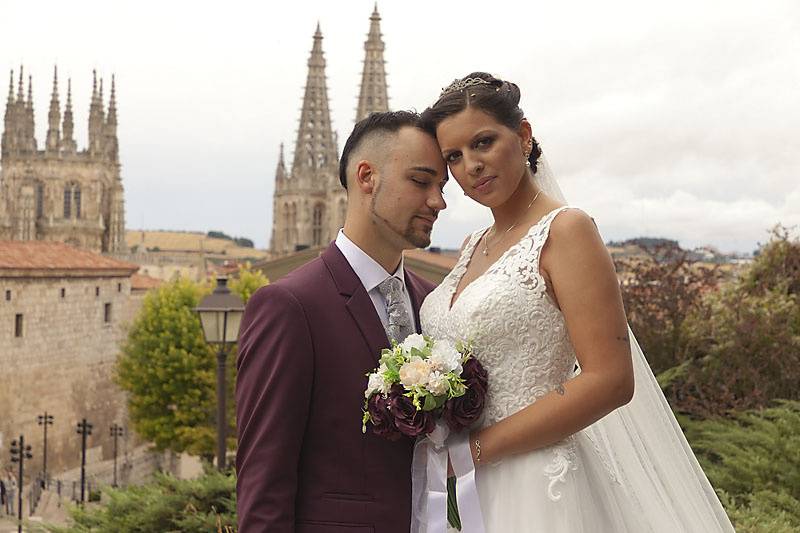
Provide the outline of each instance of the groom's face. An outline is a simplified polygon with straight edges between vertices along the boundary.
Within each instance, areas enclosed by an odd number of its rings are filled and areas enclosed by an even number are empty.
[[[430,245],[432,229],[439,213],[446,205],[441,193],[447,179],[446,168],[437,143],[433,137],[415,127],[404,127],[397,132],[378,170],[370,204],[370,214],[373,224],[382,237],[402,248],[418,247],[423,248]]]

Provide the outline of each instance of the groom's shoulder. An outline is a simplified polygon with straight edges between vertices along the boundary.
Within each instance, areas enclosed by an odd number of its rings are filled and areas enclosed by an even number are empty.
[[[277,280],[266,285],[257,290],[254,296],[258,295],[262,299],[268,296],[275,296],[294,300],[302,304],[314,299],[321,292],[322,286],[328,282],[327,270],[321,257],[317,257]]]

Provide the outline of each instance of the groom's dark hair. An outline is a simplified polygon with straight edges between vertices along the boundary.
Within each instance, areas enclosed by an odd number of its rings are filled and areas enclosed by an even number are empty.
[[[423,127],[420,115],[414,111],[400,111],[376,112],[356,123],[344,146],[339,166],[339,179],[343,187],[347,190],[347,169],[351,153],[359,147],[365,139],[376,133],[397,133],[401,128],[410,126],[417,128],[428,133]]]

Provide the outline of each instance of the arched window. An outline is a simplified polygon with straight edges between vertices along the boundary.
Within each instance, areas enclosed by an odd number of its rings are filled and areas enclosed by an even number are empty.
[[[73,187],[73,200],[75,215],[76,218],[81,218],[81,191],[80,186],[76,184]]]
[[[318,246],[322,245],[322,227],[324,210],[324,206],[322,204],[318,204],[314,206],[312,222],[312,239],[313,245]]]
[[[63,218],[67,219],[71,218],[71,212],[72,188],[68,185],[64,190],[64,201]]]
[[[282,205],[283,209],[284,240],[284,246],[288,248],[291,241],[291,218],[290,207],[288,203]]]
[[[73,183],[69,183],[64,190],[64,218],[68,219],[73,217],[77,218],[81,218],[81,192],[80,185]]]
[[[291,238],[292,242],[296,244],[298,240],[299,232],[298,234],[297,215],[297,206],[294,201],[291,205],[290,214],[290,218]]]
[[[35,199],[36,219],[40,218],[44,216],[44,184],[41,182],[37,182],[36,185],[35,195]]]

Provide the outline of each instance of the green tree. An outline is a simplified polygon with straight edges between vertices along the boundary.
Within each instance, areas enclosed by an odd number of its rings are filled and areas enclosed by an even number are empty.
[[[236,276],[230,280],[229,285],[231,291],[237,294],[242,298],[244,302],[247,302],[254,292],[259,288],[269,283],[268,279],[261,270],[253,270],[252,266],[249,262],[240,267]]]
[[[212,416],[215,398],[214,353],[205,342],[199,320],[194,309],[206,291],[204,287],[185,279],[179,278],[152,291],[146,295],[141,309],[131,328],[117,365],[117,381],[128,394],[129,414],[135,430],[142,437],[153,442],[157,448],[208,456],[213,455],[215,435]]]
[[[186,452],[209,458],[214,455],[216,432],[216,363],[215,350],[205,343],[199,319],[194,310],[202,297],[211,291],[211,285],[201,285],[185,279],[178,279],[150,292],[145,298],[141,309],[132,326],[117,364],[116,380],[128,394],[129,413],[135,431],[144,438],[153,442],[158,449],[169,449],[176,452]],[[230,288],[246,302],[256,289],[268,282],[262,273],[247,266],[240,270],[238,278],[231,281]],[[230,367],[227,372],[228,390],[227,398],[229,447],[235,443],[235,408],[233,394],[234,372]],[[236,354],[236,346],[229,348],[229,353]]]

